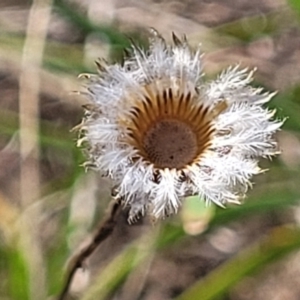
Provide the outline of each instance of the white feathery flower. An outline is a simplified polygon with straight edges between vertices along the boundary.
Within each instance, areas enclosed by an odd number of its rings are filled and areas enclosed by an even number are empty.
[[[273,120],[274,112],[261,106],[273,97],[275,93],[264,93],[261,89],[250,86],[254,71],[240,70],[238,66],[228,68],[214,81],[205,83],[203,79],[201,55],[199,49],[193,51],[184,36],[181,40],[173,34],[173,43],[169,46],[158,33],[153,30],[148,51],[133,45],[131,53],[122,65],[117,64],[111,65],[102,60],[98,62],[99,75],[88,75],[87,91],[91,104],[87,105],[85,118],[79,127],[81,134],[78,144],[87,143],[88,163],[104,175],[109,176],[114,184],[117,197],[130,207],[130,220],[146,213],[158,218],[177,212],[184,198],[190,195],[197,195],[207,202],[213,202],[222,206],[229,202],[237,203],[245,196],[252,176],[262,171],[258,166],[258,158],[271,156],[278,153],[277,144],[273,137],[284,121]]]

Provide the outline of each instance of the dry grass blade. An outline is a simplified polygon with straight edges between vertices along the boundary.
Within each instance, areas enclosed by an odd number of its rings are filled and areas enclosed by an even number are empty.
[[[20,186],[21,204],[24,210],[40,197],[39,158],[39,99],[40,83],[39,78],[48,26],[51,14],[52,0],[34,0],[31,9],[30,9],[22,58],[22,65],[19,82],[20,134],[20,152],[22,164],[21,163]],[[28,266],[30,282],[30,299],[45,299],[46,295],[46,283],[44,263],[41,249],[37,234],[36,227],[34,223],[37,219],[39,213],[34,210],[28,210],[24,215],[22,219],[21,234],[20,246],[23,250]]]

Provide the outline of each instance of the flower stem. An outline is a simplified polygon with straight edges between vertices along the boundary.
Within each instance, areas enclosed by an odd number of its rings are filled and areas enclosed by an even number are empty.
[[[66,279],[62,290],[60,294],[56,300],[65,300],[69,292],[70,287],[75,274],[78,269],[82,268],[85,260],[90,257],[90,256],[101,243],[109,237],[112,233],[115,227],[117,219],[121,211],[121,205],[120,201],[115,201],[110,208],[108,213],[105,219],[101,222],[92,239],[88,245],[77,254],[73,256],[70,261],[68,268]]]

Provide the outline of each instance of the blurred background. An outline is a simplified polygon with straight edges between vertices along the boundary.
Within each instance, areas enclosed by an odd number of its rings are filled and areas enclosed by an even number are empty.
[[[283,153],[271,162],[267,160],[260,161],[262,166],[269,171],[254,178],[254,185],[243,205],[222,209],[211,206],[207,207],[198,199],[188,198],[180,213],[154,225],[146,218],[132,225],[126,223],[126,209],[121,215],[112,236],[101,245],[76,274],[71,289],[70,299],[179,300],[225,299],[236,300],[300,300],[300,105],[300,0],[188,0],[184,1],[148,0],[32,0],[0,0],[0,300],[54,299],[62,288],[68,259],[89,242],[93,230],[104,216],[110,201],[110,184],[92,171],[86,172],[82,166],[85,160],[82,150],[76,147],[77,133],[70,130],[81,121],[85,99],[75,91],[83,90],[78,74],[96,72],[95,60],[101,56],[112,62],[121,61],[124,48],[129,46],[129,36],[146,48],[149,27],[155,27],[169,42],[172,30],[179,35],[186,33],[192,46],[202,45],[206,78],[213,78],[225,67],[239,62],[243,67],[257,68],[254,84],[279,93],[268,106],[277,109],[278,118],[288,117],[283,130],[276,135]]]

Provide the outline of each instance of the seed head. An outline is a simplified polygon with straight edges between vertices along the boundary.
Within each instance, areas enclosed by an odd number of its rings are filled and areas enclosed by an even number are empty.
[[[81,136],[77,143],[87,142],[88,163],[104,175],[110,177],[115,187],[117,197],[130,207],[129,219],[132,220],[141,214],[147,213],[157,219],[176,212],[186,196],[196,195],[207,202],[213,202],[222,206],[229,202],[237,202],[245,196],[252,176],[259,173],[258,158],[271,156],[278,153],[277,144],[273,136],[284,122],[272,119],[275,112],[262,107],[275,95],[250,86],[253,73],[235,66],[223,71],[216,80],[204,83],[200,49],[192,50],[184,36],[181,40],[173,33],[173,43],[169,45],[156,31],[152,31],[149,49],[145,51],[132,44],[131,53],[122,65],[117,64],[109,65],[104,60],[98,61],[99,75],[88,75],[87,96],[92,103],[86,107],[85,117],[80,127]]]

